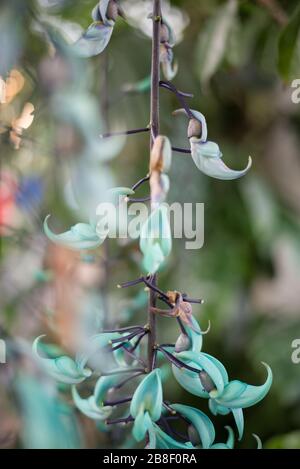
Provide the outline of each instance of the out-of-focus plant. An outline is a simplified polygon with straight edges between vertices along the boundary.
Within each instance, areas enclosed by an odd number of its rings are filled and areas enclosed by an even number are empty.
[[[132,423],[132,434],[137,443],[143,441],[147,448],[180,448],[184,449],[219,448],[234,448],[234,434],[232,428],[228,428],[229,435],[226,443],[217,443],[214,425],[208,416],[197,408],[181,404],[170,403],[164,395],[164,381],[166,377],[163,361],[169,362],[173,374],[178,383],[191,394],[208,400],[211,413],[225,415],[232,412],[238,431],[238,439],[242,438],[244,430],[243,409],[254,405],[265,397],[272,385],[272,370],[266,363],[267,375],[265,383],[257,387],[238,380],[230,380],[226,368],[218,359],[202,351],[203,332],[192,313],[192,304],[201,302],[175,290],[166,292],[158,287],[158,273],[165,268],[172,249],[172,241],[168,216],[164,204],[169,190],[170,182],[168,174],[172,161],[172,152],[187,153],[203,173],[217,179],[235,179],[245,175],[251,165],[251,159],[245,171],[233,171],[223,164],[221,151],[216,143],[207,141],[207,127],[205,117],[197,111],[191,110],[186,100],[189,95],[180,91],[169,81],[176,74],[176,67],[173,63],[172,48],[174,44],[171,29],[163,14],[160,0],[152,0],[152,41],[150,123],[148,127],[125,133],[150,132],[150,156],[149,173],[130,188],[115,188],[108,194],[124,197],[130,202],[137,200],[131,197],[143,183],[149,182],[151,211],[140,232],[140,249],[142,253],[142,265],[145,275],[120,285],[121,289],[143,284],[149,291],[146,325],[126,326],[102,331],[91,337],[74,358],[65,355],[53,357],[43,356],[38,349],[40,341],[36,339],[34,348],[37,360],[48,373],[60,382],[71,385],[74,402],[80,411],[94,420],[105,422],[107,426]],[[94,22],[72,48],[79,49],[81,55],[90,57],[103,51],[107,44],[120,9],[116,0],[100,0],[92,12]],[[160,87],[175,94],[189,118],[187,135],[191,145],[191,150],[172,147],[168,138],[160,134],[160,108],[159,91]],[[49,229],[46,218],[45,231],[50,240],[78,250],[97,248],[106,238],[92,219],[89,223],[79,223],[64,233],[56,235]],[[177,320],[180,332],[175,343],[159,344],[157,336],[158,319],[161,315]],[[82,397],[77,385],[93,378],[99,372],[100,377],[95,384],[93,393],[87,398]],[[229,0],[225,15],[232,15],[236,9],[236,2]],[[173,426],[174,420],[180,422],[185,428],[185,434],[178,434]],[[130,396],[124,396],[122,389],[129,384],[131,391]],[[91,152],[90,135],[85,135],[87,151]],[[222,19],[222,29],[228,31],[228,18]],[[166,76],[167,81],[160,80],[160,63]],[[127,412],[120,414],[120,407],[130,403]],[[206,80],[215,68],[214,64],[206,75]],[[147,339],[147,355],[144,354],[144,343]],[[158,302],[164,303],[165,308],[159,307]],[[139,381],[139,385],[134,385],[135,380]]]

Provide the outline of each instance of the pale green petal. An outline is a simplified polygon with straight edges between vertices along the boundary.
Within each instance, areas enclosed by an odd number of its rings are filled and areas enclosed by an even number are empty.
[[[201,441],[203,449],[206,449],[210,447],[214,441],[215,437],[215,431],[214,426],[208,416],[201,411],[195,408],[186,405],[178,404],[172,404],[171,407],[182,415],[189,420],[197,432]]]
[[[155,369],[144,378],[136,389],[133,396],[130,407],[130,412],[133,417],[136,418],[142,409],[143,412],[149,412],[152,421],[156,421],[160,418],[163,399],[162,392],[162,387],[160,373],[160,369]]]
[[[200,171],[209,176],[217,179],[226,180],[231,180],[239,178],[243,176],[248,172],[252,165],[252,160],[249,156],[247,167],[243,170],[238,171],[229,169],[222,160],[222,154],[220,150],[218,145],[214,142],[208,141],[204,143],[199,139],[193,137],[190,139],[191,149],[191,154],[195,164]]]
[[[217,403],[230,408],[246,408],[254,405],[260,401],[265,397],[269,390],[272,384],[273,377],[271,368],[267,364],[263,363],[267,370],[267,378],[264,384],[259,386],[247,385],[242,392],[236,397],[231,398],[231,393],[226,388],[226,394],[224,391],[225,399],[222,394],[216,398]],[[226,386],[230,389],[231,382]],[[229,398],[226,398],[228,392],[229,394]],[[234,386],[236,386],[236,382],[234,382]]]
[[[49,214],[44,221],[44,229],[45,233],[50,240],[57,244],[63,245],[72,249],[79,250],[89,249],[93,249],[99,246],[104,242],[104,238],[100,238],[96,233],[95,229],[89,224],[81,223],[76,224],[69,230],[65,232],[60,234],[56,234],[51,231],[48,225],[48,220],[50,216]]]
[[[101,407],[96,405],[94,396],[90,396],[89,398],[85,399],[81,398],[75,386],[72,386],[72,396],[75,404],[80,411],[85,415],[95,420],[106,420],[112,412],[113,408],[109,406]]]
[[[91,370],[87,368],[80,367],[74,360],[69,357],[65,356],[60,357],[51,359],[52,358],[44,358],[39,355],[38,350],[39,343],[43,335],[36,338],[33,344],[33,351],[39,362],[45,371],[54,378],[64,383],[69,384],[77,384],[83,381],[92,374]]]
[[[254,434],[252,434],[255,439],[256,439],[257,443],[257,448],[255,449],[261,449],[263,448],[261,439],[260,439],[258,435]]]
[[[186,443],[182,443],[177,441],[171,437],[162,430],[155,424],[153,424],[156,436],[156,449],[186,449],[184,450],[190,449],[194,449],[193,445],[190,442]]]
[[[228,437],[226,444],[230,449],[233,449],[234,447],[234,433],[231,427],[227,426],[224,428],[226,428],[229,434]]]
[[[232,413],[237,427],[239,436],[239,440],[241,440],[243,436],[244,428],[244,422],[243,409],[239,408],[235,409],[232,409]]]
[[[207,357],[216,365],[220,372],[222,376],[224,383],[225,386],[228,382],[229,381],[228,374],[224,366],[218,359],[213,356],[206,353],[202,352],[203,355]]]
[[[146,417],[149,416],[148,412],[144,413],[144,409],[141,407],[138,413],[135,418],[134,424],[132,432],[133,436],[136,440],[137,441],[142,441],[145,437],[147,430],[146,424],[147,420]]]
[[[209,399],[209,408],[213,415],[219,415],[217,414],[223,415],[227,415],[230,413],[230,409],[227,409],[229,408],[217,404],[215,400],[213,399]]]
[[[117,385],[119,381],[124,378],[120,378],[120,375],[110,375],[106,376],[101,376],[97,381],[94,390],[94,395],[95,403],[98,407],[102,406],[105,399],[107,393],[112,387]]]
[[[217,395],[221,395],[224,389],[224,379],[219,367],[215,362],[210,355],[206,354],[189,351],[185,351],[175,355],[185,363],[196,368],[203,370],[207,373],[214,383],[216,387],[216,391],[210,391],[211,398],[215,392]],[[198,380],[196,382],[194,379],[193,394],[198,395],[202,395],[199,391],[202,387],[198,374],[185,369],[182,374],[194,374]],[[206,393],[207,398],[209,395]]]

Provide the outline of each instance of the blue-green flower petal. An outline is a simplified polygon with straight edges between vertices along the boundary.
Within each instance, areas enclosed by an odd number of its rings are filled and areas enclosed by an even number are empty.
[[[215,415],[219,415],[217,414],[223,415],[227,415],[230,413],[230,409],[229,409],[226,407],[220,405],[213,399],[209,399],[209,408],[212,414]]]
[[[213,444],[215,437],[215,431],[214,426],[208,416],[201,411],[195,408],[186,405],[178,404],[172,404],[171,407],[176,411],[177,411],[191,422],[191,423],[196,430],[202,443],[202,447],[205,449],[209,448]]]
[[[254,434],[252,434],[255,439],[257,442],[257,448],[255,449],[261,449],[263,448],[261,439],[260,439],[258,435]]]
[[[232,409],[232,413],[237,427],[239,436],[239,440],[241,440],[243,436],[244,428],[244,422],[243,409],[239,408],[235,409]]]
[[[233,449],[234,447],[234,433],[230,426],[226,426],[225,428],[227,429],[228,433],[229,433],[228,438],[226,443],[216,443],[211,446],[210,449]]]
[[[228,374],[224,366],[218,359],[213,356],[206,353],[202,352],[203,355],[207,357],[216,365],[220,372],[222,376],[224,383],[225,386],[228,382],[229,381]]]
[[[252,165],[252,160],[250,156],[249,158],[247,166],[244,170],[236,171],[238,170],[232,170],[226,166],[222,159],[222,154],[217,143],[209,141],[203,143],[202,140],[195,137],[190,138],[191,153],[194,163],[201,172],[213,178],[224,180],[231,180],[239,178],[243,176],[248,172]]]
[[[174,375],[180,384],[187,390],[193,394],[203,397],[209,398],[209,396],[214,397],[214,395],[221,395],[224,389],[224,379],[219,367],[215,362],[210,355],[206,354],[189,351],[184,351],[176,354],[177,358],[178,358],[188,365],[205,371],[209,376],[217,388],[209,393],[207,393],[203,388],[198,374],[194,372],[184,369],[176,369],[175,365],[172,366]]]
[[[187,324],[182,324],[189,342],[189,344],[187,350],[195,352],[200,352],[202,347],[203,341],[202,332],[200,326],[198,322],[195,318],[196,317],[192,316],[191,321],[192,321],[193,329]],[[183,332],[180,337],[184,336]],[[180,346],[180,344],[177,345]]]
[[[109,406],[98,406],[95,401],[95,397],[93,395],[85,399],[81,398],[75,386],[72,386],[72,396],[75,404],[80,411],[85,415],[92,419],[97,420],[106,420],[112,412],[113,408]]]
[[[97,234],[95,228],[89,224],[83,223],[79,223],[75,225],[69,230],[65,232],[60,234],[56,234],[51,231],[48,225],[48,220],[50,216],[49,214],[44,221],[44,229],[45,233],[50,240],[57,244],[63,245],[72,249],[78,250],[93,249],[101,245],[105,238],[100,238]]]
[[[186,449],[184,450],[190,449],[194,449],[193,445],[189,442],[185,443],[179,442],[171,437],[158,427],[158,425],[154,424],[153,424],[155,432],[156,438],[156,449]]]
[[[110,375],[106,376],[101,376],[97,381],[94,390],[94,396],[95,402],[98,407],[102,406],[104,401],[106,397],[107,392],[114,386],[116,386],[122,378],[120,378],[120,375]]]
[[[138,413],[141,407],[146,411],[148,411],[152,421],[156,421],[160,418],[161,414],[161,410],[163,397],[162,391],[161,376],[160,369],[155,369],[144,378],[136,389],[131,402],[130,411],[131,415],[135,418]]]
[[[45,371],[54,378],[64,383],[69,384],[77,384],[83,381],[88,377],[91,376],[92,372],[90,369],[79,366],[73,359],[67,356],[63,356],[56,358],[44,358],[39,355],[38,350],[39,343],[41,339],[45,335],[43,335],[36,338],[33,344],[33,351],[39,362]]]
[[[263,363],[267,370],[267,377],[266,381],[263,385],[257,386],[250,385],[243,383],[244,385],[242,392],[237,395],[235,393],[232,397],[231,388],[231,383],[235,383],[233,385],[236,391],[237,385],[237,381],[229,382],[224,390],[223,394],[216,397],[216,402],[224,406],[231,408],[246,408],[254,405],[260,401],[265,397],[269,390],[272,384],[273,377],[271,368],[267,364]]]

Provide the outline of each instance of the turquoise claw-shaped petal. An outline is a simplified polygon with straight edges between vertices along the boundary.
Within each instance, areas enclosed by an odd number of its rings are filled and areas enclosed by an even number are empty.
[[[187,390],[193,394],[198,396],[207,398],[222,394],[225,385],[223,375],[215,359],[208,354],[198,353],[190,351],[184,351],[176,354],[176,357],[188,365],[198,369],[206,372],[214,384],[216,388],[209,393],[203,389],[198,373],[183,368],[179,370],[174,364],[172,367],[174,376],[179,383]]]
[[[222,160],[222,154],[217,143],[210,141],[201,142],[202,140],[195,137],[190,138],[191,152],[194,163],[201,172],[213,178],[224,180],[231,180],[239,178],[243,176],[248,172],[252,165],[252,160],[250,156],[249,157],[248,163],[246,168],[238,171],[228,168]]]
[[[141,441],[145,436],[148,428],[146,424],[149,416],[152,422],[158,421],[161,415],[163,399],[160,371],[159,369],[155,369],[144,378],[136,389],[133,396],[130,407],[130,413],[135,419],[133,431],[133,435],[137,441]]]
[[[238,431],[239,436],[239,440],[241,440],[243,436],[244,428],[244,419],[243,410],[242,408],[239,408],[235,409],[231,409],[233,415]]]
[[[186,418],[193,426],[197,432],[203,448],[206,449],[210,447],[213,443],[215,438],[215,431],[214,426],[208,416],[201,411],[195,408],[186,405],[178,404],[172,404],[170,407]]]
[[[258,435],[254,434],[251,435],[255,438],[255,439],[257,442],[257,448],[255,449],[261,449],[263,448],[261,439],[260,439]]]
[[[110,406],[101,406],[103,407],[98,406],[95,400],[95,396],[93,395],[85,399],[81,398],[76,388],[76,386],[72,386],[72,396],[75,404],[80,411],[85,415],[92,419],[97,420],[106,420],[112,412],[113,408]]]
[[[227,429],[228,433],[228,438],[226,442],[227,443],[216,443],[211,446],[210,449],[233,449],[234,447],[234,433],[230,426],[226,426],[225,428]]]
[[[145,271],[148,273],[154,274],[161,266],[171,251],[172,247],[172,242],[171,233],[168,215],[168,209],[164,204],[154,209],[142,227],[140,235],[140,249],[144,255],[143,264]]]
[[[79,223],[75,225],[69,230],[65,232],[60,234],[56,234],[51,231],[48,225],[48,220],[50,216],[49,214],[44,221],[44,229],[45,233],[50,240],[57,244],[63,245],[72,249],[78,250],[93,249],[101,245],[106,237],[99,237],[96,232],[95,228],[89,224],[83,223]]]
[[[69,384],[77,384],[82,382],[87,378],[91,376],[92,372],[90,369],[79,366],[73,359],[67,356],[63,356],[56,358],[44,358],[39,355],[38,350],[39,343],[41,339],[45,335],[41,335],[34,340],[33,345],[33,351],[39,362],[45,371],[54,378],[64,383]]]
[[[193,315],[191,319],[193,327],[192,329],[188,324],[183,324],[183,327],[185,331],[186,335],[186,336],[182,333],[179,337],[177,342],[176,343],[175,349],[178,353],[179,350],[176,350],[176,346],[180,347],[180,342],[179,344],[180,339],[184,340],[184,342],[186,342],[185,337],[187,337],[189,342],[188,346],[189,347],[184,350],[187,350],[195,352],[200,352],[202,347],[203,341],[203,333],[198,322],[195,318]]]
[[[230,408],[246,408],[254,405],[261,401],[266,395],[270,389],[273,379],[272,371],[268,364],[263,363],[267,370],[267,378],[264,384],[259,386],[248,385],[248,384],[237,381],[233,381],[228,383],[224,390],[222,394],[216,397],[216,402],[221,405]]]
[[[112,387],[117,385],[122,378],[120,378],[120,375],[110,375],[106,376],[101,376],[97,381],[95,386],[93,395],[94,395],[96,405],[100,407],[101,406],[103,406],[103,403],[106,397],[107,393]]]
[[[189,442],[185,443],[180,442],[174,439],[163,431],[158,425],[154,424],[153,425],[155,433],[156,443],[156,448],[153,449],[186,449],[184,450],[190,449],[194,449],[193,445]]]

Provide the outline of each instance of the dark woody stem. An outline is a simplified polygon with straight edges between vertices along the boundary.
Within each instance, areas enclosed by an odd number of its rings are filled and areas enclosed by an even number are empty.
[[[160,70],[160,39],[161,15],[161,0],[153,0],[153,6],[152,19],[153,23],[152,40],[151,76],[151,100],[150,123],[151,127],[150,146],[151,150],[155,139],[159,133],[159,92]],[[151,308],[156,306],[157,294],[151,287],[149,292],[148,313],[148,323],[149,327],[148,340],[148,371],[150,372],[156,365],[156,352],[155,348],[156,342],[156,316],[151,312]],[[157,276],[155,273],[151,278],[150,284],[154,287],[156,287],[157,281]]]

